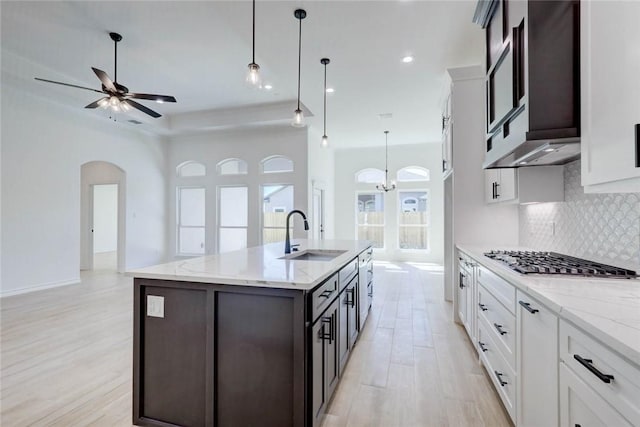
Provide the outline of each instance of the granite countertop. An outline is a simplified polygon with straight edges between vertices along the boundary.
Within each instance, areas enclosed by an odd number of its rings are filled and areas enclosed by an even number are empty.
[[[560,277],[549,275],[528,275],[520,274],[510,269],[502,262],[493,260],[482,255],[489,250],[458,245],[459,249],[499,276],[526,292],[563,318],[569,321],[640,366],[640,279],[599,279],[571,276]]]
[[[301,252],[307,249],[346,250],[346,252],[329,261],[314,261],[287,259],[280,259],[284,255],[284,242],[270,244],[219,254],[181,260],[128,271],[126,275],[139,278],[249,286],[290,289],[311,290],[372,245],[367,241],[331,240],[318,240],[294,239],[291,244],[300,244],[299,251]]]

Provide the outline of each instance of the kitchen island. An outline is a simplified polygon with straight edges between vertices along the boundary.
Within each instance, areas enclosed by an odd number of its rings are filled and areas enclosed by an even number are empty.
[[[315,241],[297,240],[300,250],[285,256],[282,243],[157,265],[128,272],[134,279],[133,423],[137,425],[164,426],[182,425],[197,426],[317,426],[341,375],[367,314],[373,292],[370,243],[365,241]]]

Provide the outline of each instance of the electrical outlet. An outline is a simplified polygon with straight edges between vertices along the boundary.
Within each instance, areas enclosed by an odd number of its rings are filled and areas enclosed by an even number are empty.
[[[550,225],[550,230],[551,236],[555,236],[556,232],[556,225],[555,221],[553,221],[549,223]]]
[[[160,296],[148,295],[147,298],[147,317],[153,317],[164,318],[164,297]]]

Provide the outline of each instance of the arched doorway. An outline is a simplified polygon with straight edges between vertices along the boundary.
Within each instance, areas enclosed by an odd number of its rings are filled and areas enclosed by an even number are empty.
[[[94,263],[95,249],[111,251],[115,248],[115,269],[122,274],[125,270],[126,264],[125,250],[126,190],[126,173],[115,164],[103,161],[91,161],[81,165],[81,195],[80,270],[94,270]],[[102,229],[114,227],[115,236],[106,236]],[[94,225],[100,224],[102,234],[96,236]],[[110,205],[112,200],[115,206]]]

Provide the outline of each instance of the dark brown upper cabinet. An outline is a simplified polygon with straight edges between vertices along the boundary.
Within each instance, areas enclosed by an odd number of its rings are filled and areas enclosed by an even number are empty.
[[[485,168],[530,166],[548,164],[563,164],[579,156],[580,112],[579,0],[534,1],[482,0],[478,3],[474,20],[485,28],[486,54],[486,145]]]

